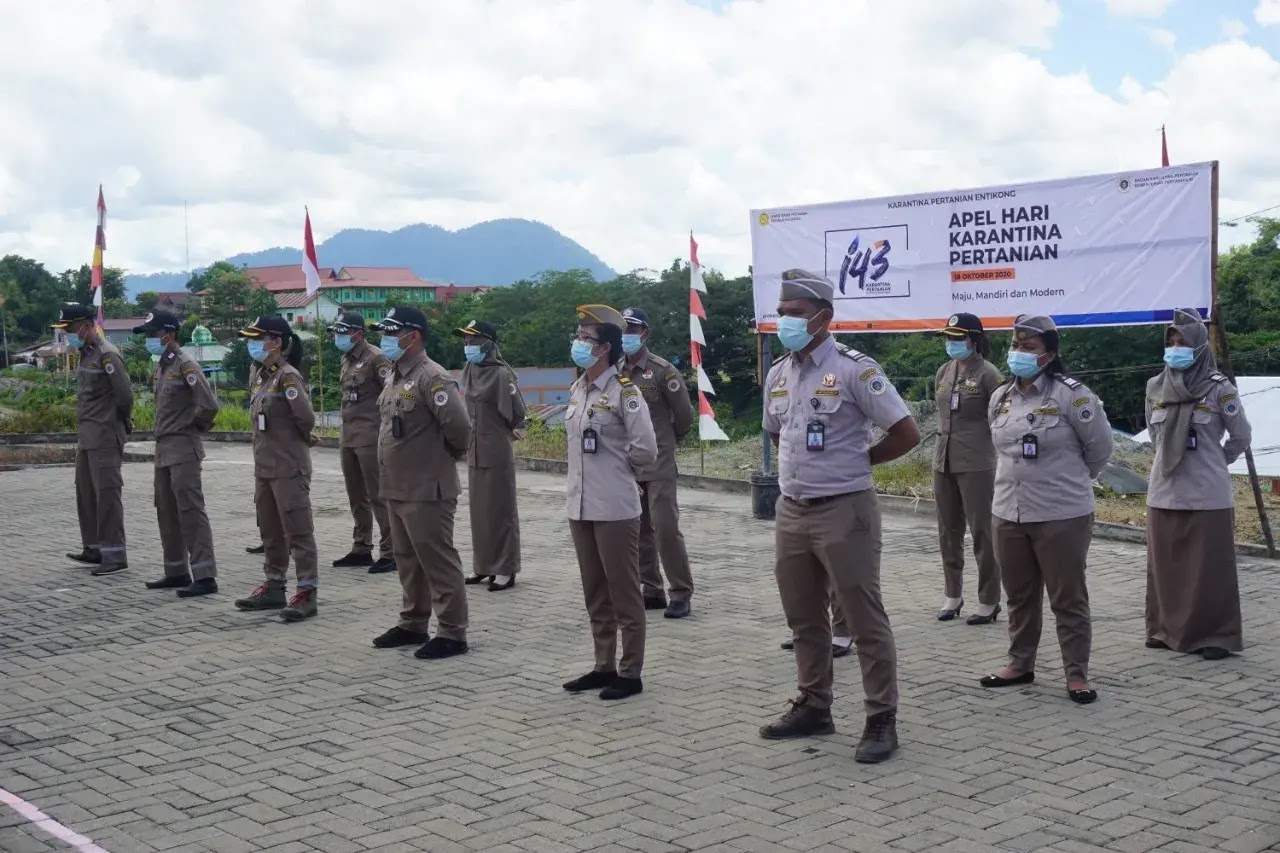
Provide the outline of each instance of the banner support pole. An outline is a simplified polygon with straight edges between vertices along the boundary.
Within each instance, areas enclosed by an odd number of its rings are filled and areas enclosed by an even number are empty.
[[[772,365],[772,353],[767,333],[757,333],[758,377],[758,383],[762,390],[762,405],[768,405],[768,399],[764,388],[768,373]],[[762,445],[761,474],[769,474],[771,470],[772,439],[767,431],[762,431]]]
[[[1212,214],[1211,253],[1212,328],[1216,333],[1219,367],[1232,383],[1236,385],[1236,378],[1230,362],[1228,339],[1222,318],[1218,295],[1218,237],[1219,215],[1219,161],[1213,161],[1211,176]],[[1244,451],[1250,484],[1268,556],[1273,559],[1277,556],[1273,532],[1269,520],[1258,476],[1254,457],[1250,445]]]

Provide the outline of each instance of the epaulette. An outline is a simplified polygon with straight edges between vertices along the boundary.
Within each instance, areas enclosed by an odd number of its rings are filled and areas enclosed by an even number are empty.
[[[1225,375],[1219,372],[1215,372],[1210,375],[1210,379],[1215,382],[1221,383],[1225,383],[1229,381]]]
[[[631,380],[625,376],[619,375],[618,378],[619,383],[623,385],[627,385],[631,384]]]
[[[1071,377],[1060,375],[1054,377],[1069,388],[1074,389],[1081,387],[1082,383]]]
[[[869,357],[866,354],[845,345],[837,343],[836,348],[837,352],[846,357],[850,358],[855,361],[860,361]]]

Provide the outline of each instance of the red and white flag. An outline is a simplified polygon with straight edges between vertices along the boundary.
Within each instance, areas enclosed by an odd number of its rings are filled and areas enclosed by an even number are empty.
[[[106,249],[105,228],[107,211],[102,187],[100,184],[97,202],[97,213],[98,217],[95,238],[95,242],[91,267],[91,287],[93,302],[97,309],[96,323],[100,332],[103,327],[103,295],[104,253]]]
[[[320,290],[321,284],[316,250],[313,237],[311,222],[309,216],[309,210],[307,210],[305,219],[304,232],[304,255],[302,266],[305,278],[307,295],[311,296]]]
[[[699,437],[701,441],[730,440],[718,425],[706,394],[714,394],[713,387],[703,367],[701,348],[706,345],[702,322],[707,316],[699,293],[707,293],[697,253],[698,246],[691,232],[690,239],[690,312],[691,362],[697,372],[699,427]]]

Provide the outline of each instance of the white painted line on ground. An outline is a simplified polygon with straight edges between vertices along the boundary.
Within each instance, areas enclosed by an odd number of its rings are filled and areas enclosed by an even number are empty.
[[[36,827],[44,832],[84,853],[109,853],[86,837],[66,827],[49,817],[33,805],[0,787],[0,802],[10,807]]]

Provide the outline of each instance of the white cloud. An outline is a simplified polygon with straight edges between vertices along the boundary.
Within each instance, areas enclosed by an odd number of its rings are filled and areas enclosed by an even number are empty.
[[[1109,13],[1117,16],[1141,18],[1161,18],[1172,4],[1174,0],[1104,0],[1106,6]]]
[[[104,182],[110,211],[108,262],[140,272],[184,266],[182,200],[189,200],[192,263],[269,246],[300,244],[303,204],[309,204],[318,239],[345,227],[392,228],[420,220],[455,228],[504,215],[541,219],[582,243],[616,268],[661,267],[685,251],[690,228],[698,235],[703,262],[738,274],[749,264],[748,208],[904,193],[1129,169],[1159,163],[1158,126],[1167,123],[1174,162],[1222,159],[1224,219],[1280,201],[1280,173],[1270,147],[1280,135],[1280,61],[1260,48],[1236,40],[1178,56],[1164,80],[1148,86],[1129,79],[1116,94],[1100,92],[1085,74],[1051,74],[1033,53],[1051,43],[1059,6],[1047,0],[932,0],[889,5],[862,0],[763,0],[731,3],[720,14],[676,0],[425,2],[330,0],[229,0],[221,4],[69,1],[6,7],[0,14],[0,116],[0,250],[35,255],[57,270],[89,259],[97,183]]]
[[[1254,17],[1257,22],[1263,26],[1280,25],[1280,0],[1259,0],[1254,12]]]
[[[1170,50],[1174,49],[1176,42],[1176,34],[1172,31],[1168,29],[1157,28],[1150,30],[1149,35],[1153,43],[1158,46]]]
[[[1221,31],[1223,39],[1242,39],[1247,32],[1247,28],[1246,24],[1238,19],[1224,19],[1221,24]]]

